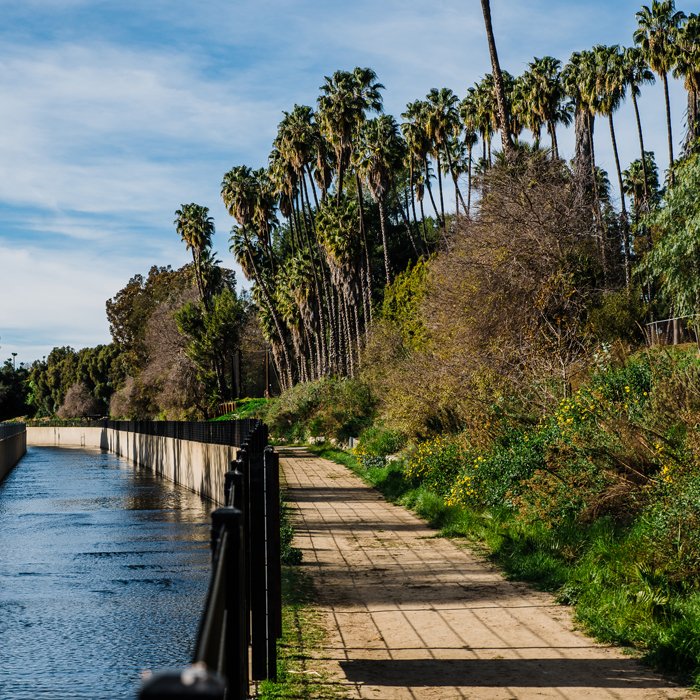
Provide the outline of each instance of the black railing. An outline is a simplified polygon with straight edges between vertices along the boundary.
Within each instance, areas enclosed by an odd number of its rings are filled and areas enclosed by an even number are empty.
[[[216,421],[212,422],[202,421],[123,421],[107,420],[100,423],[107,428],[144,434],[207,443],[231,445],[238,446],[242,445],[247,436],[253,433],[260,421],[252,419],[231,421]]]
[[[23,423],[8,423],[0,422],[0,440],[3,440],[25,432],[27,426]]]
[[[204,612],[200,623],[192,665],[181,671],[161,674],[146,681],[139,698],[161,700],[172,697],[188,697],[242,700],[248,698],[249,680],[276,679],[277,640],[281,635],[281,599],[279,457],[267,443],[267,426],[251,419],[249,431],[241,441],[237,455],[225,477],[224,506],[212,512],[211,544],[212,548],[212,574]]]

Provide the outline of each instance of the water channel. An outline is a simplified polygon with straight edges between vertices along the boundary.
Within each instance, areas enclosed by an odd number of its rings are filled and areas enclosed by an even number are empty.
[[[115,455],[87,450],[33,447],[0,486],[0,697],[4,700],[53,700],[135,698],[142,670],[171,668],[189,661],[209,579],[208,516],[211,507],[197,496],[134,467]]]

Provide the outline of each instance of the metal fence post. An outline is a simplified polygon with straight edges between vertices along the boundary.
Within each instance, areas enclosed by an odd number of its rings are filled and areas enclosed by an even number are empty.
[[[227,683],[227,699],[243,700],[247,697],[248,681],[247,608],[245,598],[245,550],[243,528],[243,513],[234,507],[222,507],[212,512],[212,545],[214,549],[214,583],[209,596],[223,595],[223,610],[216,600],[209,600],[207,606],[213,619],[219,613],[224,619],[214,619],[210,626],[205,618],[200,633],[195,660],[206,662],[210,667],[214,666],[225,676]],[[217,571],[221,566],[221,590],[216,587]],[[216,629],[220,629],[220,639],[212,641],[209,636],[216,636]],[[211,656],[211,647],[218,650],[216,662]]]
[[[270,445],[265,450],[266,491],[268,560],[269,600],[269,608],[272,619],[273,637],[279,639],[282,634],[281,566],[281,533],[279,461],[279,456]]]

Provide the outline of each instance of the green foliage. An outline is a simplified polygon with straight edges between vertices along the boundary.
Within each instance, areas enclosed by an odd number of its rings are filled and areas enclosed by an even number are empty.
[[[52,416],[64,402],[68,390],[75,385],[83,385],[96,402],[95,412],[105,414],[111,396],[117,386],[123,381],[125,372],[124,359],[117,345],[113,344],[101,345],[76,351],[69,347],[55,347],[45,360],[33,362],[29,372],[29,401],[38,416]]]
[[[269,399],[265,398],[244,398],[236,401],[236,409],[234,412],[225,414],[214,419],[216,421],[222,421],[239,420],[249,418],[261,418],[265,414]]]
[[[363,468],[381,467],[386,464],[386,458],[399,452],[406,444],[406,437],[402,432],[375,425],[364,430],[359,436],[359,444],[353,451]]]
[[[361,430],[369,425],[374,414],[375,401],[367,385],[358,380],[333,378],[326,378],[313,382],[299,384],[286,391],[279,397],[271,401],[266,412],[265,419],[274,437],[292,441],[302,441],[310,437],[323,437],[345,442],[350,436],[357,436]]]
[[[588,322],[589,330],[595,338],[602,342],[611,343],[617,341],[623,341],[633,343],[639,343],[642,339],[642,329],[646,321],[645,316],[646,309],[643,302],[641,292],[637,287],[629,290],[622,290],[606,293],[602,298],[600,305],[590,310]]]
[[[191,302],[182,307],[175,315],[179,330],[189,339],[186,350],[188,356],[197,366],[197,377],[204,387],[209,403],[213,405],[234,394],[236,387],[231,386],[233,357],[240,344],[240,331],[245,312],[244,306],[234,292],[229,288],[225,288],[210,299],[209,307],[205,307],[202,303]]]
[[[0,421],[26,415],[30,411],[27,381],[29,373],[24,366],[16,367],[11,360],[6,360],[0,368]]]
[[[405,347],[419,351],[426,345],[426,329],[420,314],[420,305],[426,290],[428,266],[424,261],[419,261],[414,266],[398,275],[392,283],[385,290],[381,316],[386,320],[394,324],[398,328]]]
[[[694,154],[676,166],[674,185],[667,191],[665,205],[650,215],[646,223],[651,227],[656,243],[641,268],[641,272],[650,274],[660,282],[662,294],[673,307],[676,315],[696,314],[700,312],[700,233],[700,203],[697,194],[700,189],[700,154]]]
[[[463,464],[469,459],[470,449],[464,436],[440,436],[420,443],[407,460],[405,466],[405,473],[408,479],[415,483],[424,485],[442,496],[447,496]]]

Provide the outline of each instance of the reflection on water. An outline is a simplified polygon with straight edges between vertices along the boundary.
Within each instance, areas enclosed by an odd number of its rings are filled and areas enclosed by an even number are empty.
[[[0,697],[4,700],[134,698],[142,670],[182,666],[190,657],[209,577],[208,506],[197,496],[135,468],[114,455],[94,451],[33,447],[0,487]]]

